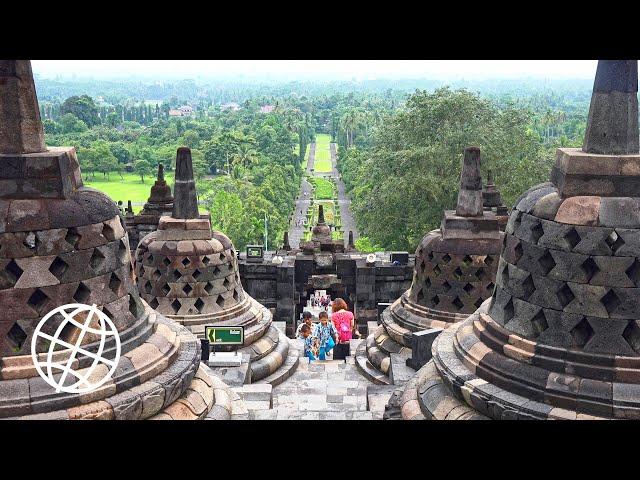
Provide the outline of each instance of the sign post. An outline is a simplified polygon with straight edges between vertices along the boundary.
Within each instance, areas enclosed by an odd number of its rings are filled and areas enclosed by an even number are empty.
[[[216,345],[229,345],[240,346],[244,345],[244,326],[205,326],[205,337],[211,346],[212,350],[207,363],[211,367],[234,366],[240,366],[242,362],[242,356],[238,354],[237,350],[233,352],[216,352]]]

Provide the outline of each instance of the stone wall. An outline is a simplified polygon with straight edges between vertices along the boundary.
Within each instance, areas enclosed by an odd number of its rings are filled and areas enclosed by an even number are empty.
[[[354,311],[361,330],[365,331],[367,322],[377,320],[377,303],[391,303],[398,298],[410,287],[415,259],[414,255],[409,255],[408,265],[395,266],[386,260],[378,260],[375,265],[368,266],[364,255],[357,253],[333,254],[331,264],[323,263],[326,259],[304,254],[286,255],[281,265],[272,264],[273,252],[266,252],[262,262],[247,261],[243,253],[239,257],[239,267],[242,284],[245,291],[273,312],[275,321],[287,321],[287,332],[292,333],[295,322],[301,312],[301,306],[314,281],[327,281],[334,292],[339,291]],[[388,258],[388,254],[383,254],[381,258]]]

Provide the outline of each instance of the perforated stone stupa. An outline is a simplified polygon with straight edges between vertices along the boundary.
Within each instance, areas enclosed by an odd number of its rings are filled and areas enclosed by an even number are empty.
[[[215,402],[211,380],[200,369],[200,344],[188,330],[156,313],[141,301],[133,279],[128,239],[116,204],[100,192],[84,187],[74,148],[45,146],[30,61],[4,60],[0,62],[0,303],[4,306],[0,310],[0,418],[83,419],[203,418]],[[56,307],[72,303],[94,304],[111,318],[121,338],[122,356],[110,381],[90,393],[58,393],[38,375],[31,357],[33,331],[43,316]],[[82,375],[94,360],[80,351],[71,365]],[[87,333],[80,342],[85,351],[97,353],[100,342],[95,334]],[[60,336],[61,341],[76,342],[78,337],[76,326],[67,323]],[[43,332],[53,336],[63,318],[52,317]],[[71,350],[65,349],[54,352],[54,361],[67,363]],[[45,359],[47,348],[44,338],[35,343],[41,359]],[[105,344],[104,355],[116,348],[112,337]],[[100,378],[107,367],[103,364],[93,372]],[[69,374],[66,381],[75,382]],[[58,381],[62,372],[53,377]]]
[[[383,382],[387,380],[392,354],[399,354],[406,358],[411,355],[412,336],[414,332],[434,328],[447,328],[474,312],[493,291],[502,237],[495,214],[483,208],[482,183],[480,172],[480,151],[476,146],[465,149],[456,210],[444,212],[441,228],[428,233],[417,248],[414,273],[411,288],[381,314],[381,323],[374,333],[369,335],[366,341],[366,355],[368,365],[363,365],[363,369],[373,366],[387,377],[378,377]],[[359,365],[363,363],[364,345],[359,352]]]
[[[508,222],[505,241],[498,267],[495,294],[481,308],[456,328],[445,331],[433,342],[433,358],[407,386],[401,402],[404,418],[580,419],[601,418],[640,418],[640,260],[640,160],[638,136],[637,61],[600,61],[597,69],[583,149],[558,148],[550,183],[539,184],[525,192],[518,200]]]
[[[209,214],[199,214],[197,202],[190,149],[182,147],[177,152],[173,211],[171,216],[161,216],[157,230],[142,238],[136,252],[136,269],[138,286],[144,298],[152,308],[183,325],[200,338],[204,338],[206,325],[245,326],[245,344],[239,353],[246,354],[249,360],[250,370],[248,382],[255,382],[275,375],[290,354],[288,338],[273,325],[270,311],[257,302],[243,290],[238,270],[237,253],[230,239],[221,232],[212,231]]]
[[[164,179],[164,165],[159,163],[156,180],[150,191],[150,196],[139,214],[135,215],[129,207],[125,216],[125,223],[129,238],[131,250],[134,252],[141,238],[157,229],[159,222],[161,216],[171,214],[173,210],[173,199],[171,188]]]

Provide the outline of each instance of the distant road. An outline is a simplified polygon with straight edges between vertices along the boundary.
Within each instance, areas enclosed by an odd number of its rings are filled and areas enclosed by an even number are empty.
[[[345,186],[340,176],[337,166],[337,147],[335,143],[331,143],[330,148],[332,171],[331,175],[336,184],[338,192],[338,199],[341,215],[342,227],[344,234],[345,242],[348,241],[348,235],[349,231],[353,231],[354,242],[359,236],[354,218],[351,209],[351,200],[346,193]]]

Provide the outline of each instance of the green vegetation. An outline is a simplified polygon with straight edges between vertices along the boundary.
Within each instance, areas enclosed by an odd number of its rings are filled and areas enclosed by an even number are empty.
[[[378,251],[384,251],[384,248],[378,245],[373,244],[368,237],[358,237],[354,242],[355,246],[357,250],[363,253],[374,253]]]
[[[146,202],[150,194],[150,188],[153,184],[155,180],[155,176],[148,176],[144,184],[138,174],[127,173],[123,173],[122,178],[112,175],[110,181],[105,177],[99,176],[89,180],[84,181],[85,186],[97,189],[105,193],[115,201],[122,201],[125,208],[129,199],[134,203],[142,203]],[[165,179],[169,185],[173,185],[173,174],[165,174]],[[142,209],[142,205],[133,205],[133,209],[136,213]]]
[[[330,157],[330,150],[329,146],[331,138],[330,135],[324,134],[316,134],[316,146],[314,162],[314,171],[320,173],[328,173],[332,171],[332,167]]]
[[[52,146],[67,145],[76,147],[86,185],[103,191],[115,201],[143,203],[148,199],[158,163],[164,163],[167,179],[171,181],[177,147],[184,146],[191,148],[199,197],[211,214],[213,227],[228,234],[237,248],[242,250],[249,243],[263,243],[266,217],[269,245],[279,244],[288,225],[289,215],[297,193],[301,176],[300,161],[300,145],[306,147],[311,138],[311,115],[302,112],[301,108],[308,109],[304,100],[293,100],[270,114],[260,114],[258,101],[245,103],[240,111],[221,111],[216,108],[206,108],[194,117],[168,118],[168,110],[185,103],[177,99],[155,106],[142,102],[125,102],[107,107],[99,106],[87,95],[68,99],[61,103],[43,101],[41,106],[46,132],[47,144]],[[142,207],[134,205],[134,212]]]
[[[441,220],[443,210],[453,208],[457,197],[461,160],[465,146],[476,145],[481,148],[483,176],[491,168],[495,174],[495,183],[502,190],[504,203],[511,206],[519,194],[534,184],[547,181],[553,158],[542,147],[537,137],[531,132],[532,111],[511,105],[499,108],[493,103],[465,90],[454,91],[444,88],[432,93],[418,91],[411,96],[404,107],[388,119],[374,134],[371,147],[362,149],[355,146],[339,149],[339,167],[353,201],[352,206],[361,233],[386,249],[413,250],[427,231],[437,227]]]
[[[335,187],[332,181],[321,177],[310,177],[309,182],[315,187],[314,194],[314,198],[319,200],[334,199],[335,195]]]
[[[269,246],[281,243],[309,155],[309,143],[316,137],[315,173],[331,172],[329,142],[338,144],[338,166],[353,202],[352,207],[361,237],[355,243],[362,252],[397,249],[413,251],[425,233],[439,224],[443,210],[455,207],[461,158],[466,145],[481,146],[483,175],[491,168],[506,205],[510,207],[519,195],[534,184],[547,180],[556,146],[580,146],[585,127],[592,82],[539,81],[535,80],[459,83],[468,90],[442,89],[437,81],[302,82],[265,84],[220,81],[205,85],[191,81],[168,82],[36,80],[48,146],[75,145],[86,185],[102,190],[116,200],[145,203],[159,161],[165,165],[166,179],[170,182],[177,147],[191,147],[200,199],[211,213],[214,227],[227,233],[238,248],[263,241],[266,214]],[[309,210],[309,222],[313,225],[319,200],[327,201],[325,220],[340,222],[339,212],[332,207],[336,187],[324,178],[309,179],[315,186],[316,207]],[[195,111],[190,117],[169,117],[169,110],[189,104]],[[221,110],[221,104],[236,102],[240,109]],[[260,113],[261,104],[275,105],[272,113]]]

